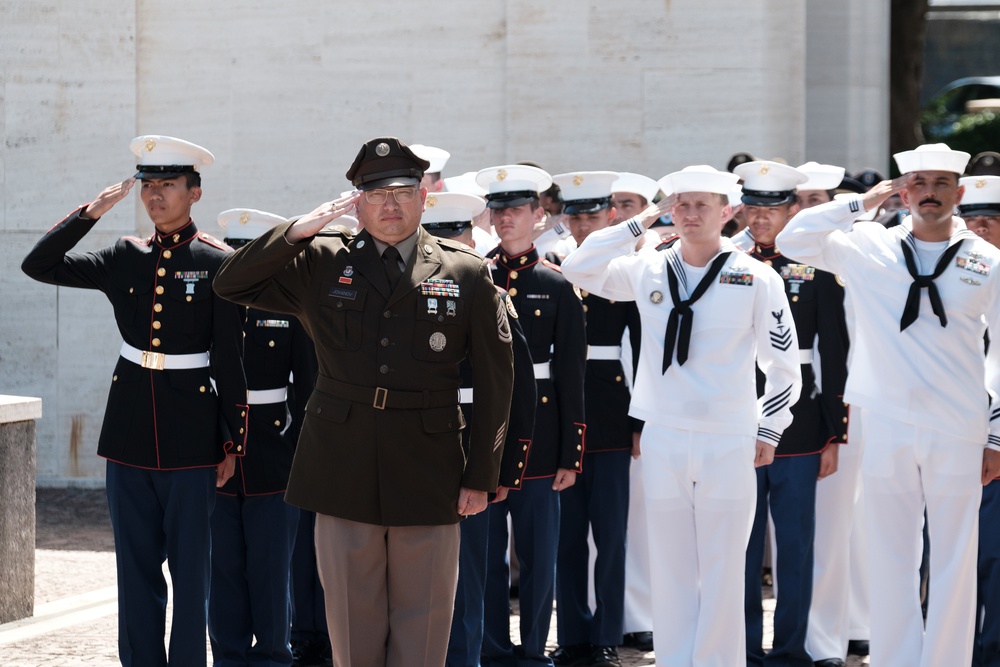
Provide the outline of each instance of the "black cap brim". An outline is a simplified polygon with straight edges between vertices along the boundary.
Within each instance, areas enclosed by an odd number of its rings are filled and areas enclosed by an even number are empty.
[[[959,215],[963,217],[990,216],[1000,216],[1000,203],[988,203],[990,204],[959,205]]]
[[[382,188],[391,187],[405,187],[419,185],[420,179],[408,176],[397,176],[393,177],[382,178],[359,184],[356,188],[360,191],[365,191]]]
[[[610,196],[606,198],[563,201],[563,213],[567,215],[593,213],[611,207],[611,200]]]
[[[750,191],[744,190],[741,200],[745,205],[752,206],[769,207],[778,206],[796,201],[795,192],[770,192]]]
[[[511,208],[539,201],[538,195],[531,193],[514,193],[514,197],[506,197],[507,192],[491,196],[487,194],[487,208],[496,209]]]
[[[169,179],[177,177],[187,173],[192,173],[197,171],[193,165],[136,165],[137,172],[135,178],[141,180]]]

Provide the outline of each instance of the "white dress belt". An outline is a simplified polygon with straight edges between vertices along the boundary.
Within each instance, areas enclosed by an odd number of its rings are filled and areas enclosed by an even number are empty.
[[[587,360],[603,360],[620,361],[622,349],[621,346],[588,346]]]
[[[140,350],[123,341],[120,353],[122,358],[146,368],[156,370],[179,370],[209,367],[209,353],[205,352],[189,354],[167,354]]]
[[[282,403],[286,401],[287,397],[287,386],[282,388],[263,390],[248,390],[247,395],[247,400],[249,405],[259,404],[258,405],[278,403]]]
[[[799,356],[800,364],[808,364],[812,363],[813,359],[813,349],[799,349]]]
[[[533,364],[534,377],[536,380],[545,379],[551,379],[550,362],[546,362],[544,363],[537,363]]]
[[[473,403],[473,388],[459,388],[459,404],[469,404]]]

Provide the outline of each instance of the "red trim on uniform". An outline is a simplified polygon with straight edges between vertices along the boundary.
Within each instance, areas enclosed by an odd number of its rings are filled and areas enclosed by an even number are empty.
[[[497,257],[497,263],[509,270],[515,270],[519,271],[533,266],[542,260],[540,257],[533,262],[522,265],[511,265],[504,261],[504,257],[510,261],[520,258],[536,250],[535,244],[532,244],[530,248],[524,252],[517,255],[510,255],[505,252],[501,245],[499,248],[499,254]]]
[[[137,465],[123,462],[113,458],[101,455],[98,455],[102,458],[120,465],[145,470],[194,470],[210,468],[216,468],[221,463],[209,464],[198,466],[189,466],[174,468],[157,468]]]

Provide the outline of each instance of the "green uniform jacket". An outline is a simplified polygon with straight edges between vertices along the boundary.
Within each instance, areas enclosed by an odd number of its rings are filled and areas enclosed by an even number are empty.
[[[505,308],[480,257],[459,244],[435,238],[419,228],[415,254],[395,291],[390,294],[388,278],[372,237],[365,230],[354,236],[345,230],[325,231],[310,240],[291,245],[284,237],[290,223],[278,226],[227,258],[213,285],[222,297],[248,306],[296,315],[315,343],[319,372],[315,391],[309,401],[288,484],[286,501],[308,510],[374,525],[435,525],[456,523],[459,487],[495,492],[507,423],[513,377],[511,336]],[[465,423],[458,401],[459,364],[467,355],[475,368],[474,401],[476,415],[467,461],[459,435]]]

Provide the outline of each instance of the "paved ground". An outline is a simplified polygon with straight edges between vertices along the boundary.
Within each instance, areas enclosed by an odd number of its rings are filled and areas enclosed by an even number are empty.
[[[103,490],[68,490],[38,489],[37,505],[35,615],[31,618],[0,626],[0,664],[4,667],[39,667],[110,666],[118,664],[116,642],[117,622],[114,547]],[[623,649],[621,655],[624,667],[635,667],[655,664],[654,654]],[[773,608],[773,600],[766,600],[765,643],[770,641],[770,612]],[[555,648],[555,617],[549,637],[551,648]],[[867,660],[852,658],[850,666],[868,665]],[[516,604],[511,633],[517,634]]]

